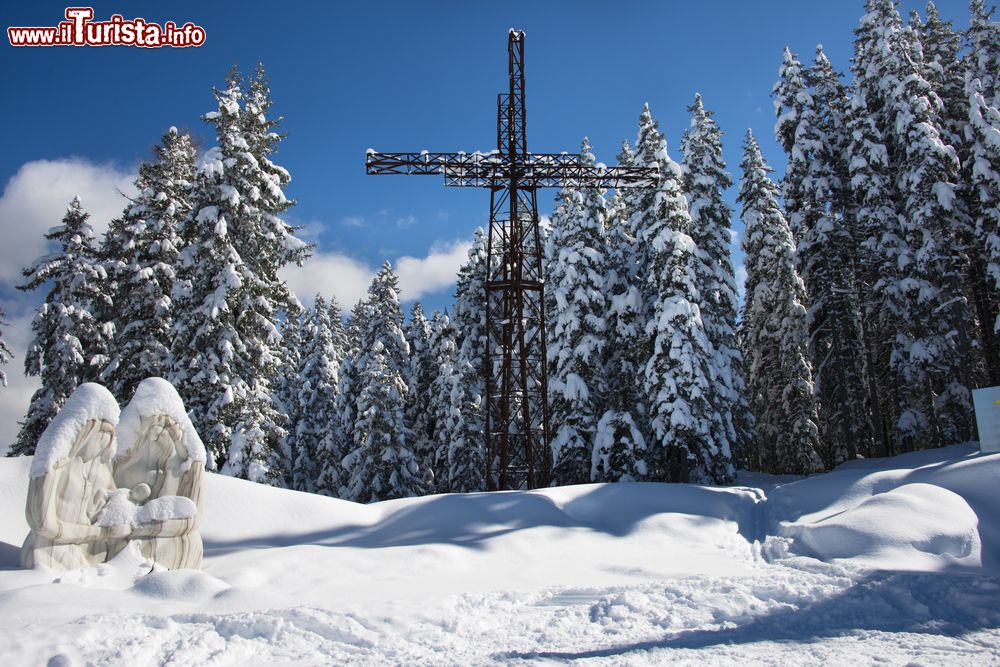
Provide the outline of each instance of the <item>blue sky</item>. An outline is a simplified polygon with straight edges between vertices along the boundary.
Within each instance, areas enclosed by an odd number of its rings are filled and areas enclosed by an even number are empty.
[[[45,249],[36,242],[47,227],[57,223],[71,194],[79,190],[99,229],[123,207],[115,188],[125,190],[136,165],[171,124],[191,131],[211,146],[212,137],[199,116],[213,109],[212,86],[221,86],[231,64],[247,72],[260,60],[271,76],[275,111],[284,116],[285,138],[275,159],[293,174],[286,193],[300,202],[288,215],[318,247],[319,256],[293,283],[304,299],[313,291],[344,294],[361,289],[369,271],[384,260],[410,256],[408,274],[430,307],[445,307],[451,299],[447,276],[474,228],[487,222],[488,192],[481,189],[445,188],[439,177],[373,177],[364,175],[364,150],[487,150],[495,147],[495,95],[506,87],[506,34],[511,26],[525,30],[529,149],[540,152],[575,151],[586,134],[601,161],[612,163],[622,139],[634,140],[640,107],[648,101],[675,158],[694,94],[699,91],[724,132],[725,158],[736,179],[744,131],[752,127],[779,177],[785,161],[773,138],[774,115],[770,94],[786,44],[808,62],[820,42],[837,69],[848,71],[854,29],[863,11],[863,1],[568,1],[491,3],[446,1],[136,3],[94,2],[95,19],[106,20],[113,12],[158,23],[191,21],[207,29],[205,46],[187,49],[141,49],[129,47],[13,49],[3,37],[0,58],[5,103],[0,108],[4,136],[0,158],[0,223],[7,241],[0,245],[0,304],[8,313],[16,348],[25,342],[29,311],[40,295],[24,296],[13,291],[16,271]],[[42,0],[5,6],[4,26],[57,25],[67,5]],[[938,2],[942,15],[964,29],[968,14],[966,0]],[[551,190],[539,198],[543,215],[551,210]],[[900,6],[904,14],[924,4],[907,1]],[[7,372],[19,376],[21,358]]]
[[[726,160],[735,173],[744,131],[753,127],[769,160],[780,171],[784,159],[772,138],[773,112],[769,95],[785,44],[808,60],[820,42],[837,68],[848,70],[853,29],[862,11],[862,2],[633,2],[290,2],[279,12],[273,3],[95,3],[95,17],[104,19],[116,12],[153,21],[192,21],[207,28],[206,45],[193,49],[81,48],[14,49],[5,43],[0,59],[8,102],[3,107],[6,146],[0,153],[0,181],[5,182],[27,161],[76,156],[130,170],[170,124],[188,129],[212,142],[200,115],[212,109],[211,86],[220,85],[230,64],[248,70],[260,60],[271,75],[276,111],[285,116],[286,139],[277,158],[294,176],[287,192],[300,202],[290,215],[295,222],[313,223],[307,233],[319,241],[321,250],[342,252],[370,264],[404,255],[423,256],[433,243],[465,238],[485,221],[488,193],[473,189],[444,189],[439,178],[367,177],[362,166],[364,150],[470,150],[492,148],[495,134],[495,96],[506,84],[506,31],[511,25],[525,29],[529,147],[537,151],[575,150],[586,134],[601,160],[612,163],[622,138],[634,139],[640,105],[649,101],[675,156],[693,94],[700,91],[725,133]],[[55,25],[65,4],[35,2],[7,8],[4,25]],[[964,2],[940,2],[941,12],[964,26],[968,10]],[[551,192],[541,198],[543,213],[551,208]]]

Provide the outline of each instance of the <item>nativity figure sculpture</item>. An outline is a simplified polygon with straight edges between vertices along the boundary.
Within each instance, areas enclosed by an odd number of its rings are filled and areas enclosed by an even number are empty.
[[[107,389],[96,383],[85,383],[76,389],[39,439],[31,471],[25,512],[30,529],[22,550],[22,565],[27,568],[42,566],[54,570],[66,570],[102,564],[133,545],[141,556],[165,569],[200,568],[204,549],[198,529],[202,509],[201,492],[206,453],[174,387],[161,377],[144,379],[123,411]]]

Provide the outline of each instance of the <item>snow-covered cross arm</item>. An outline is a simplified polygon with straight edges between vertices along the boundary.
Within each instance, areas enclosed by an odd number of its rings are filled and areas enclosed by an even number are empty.
[[[501,187],[513,178],[529,187],[560,187],[567,185],[597,188],[652,187],[658,179],[658,169],[654,166],[607,166],[599,162],[589,163],[578,154],[562,153],[525,153],[512,160],[509,154],[500,151],[436,153],[426,151],[385,153],[369,149],[366,154],[366,174],[444,175],[446,185],[469,187]]]

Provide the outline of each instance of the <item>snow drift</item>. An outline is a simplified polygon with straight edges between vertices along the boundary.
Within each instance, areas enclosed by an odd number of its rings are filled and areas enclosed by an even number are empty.
[[[16,569],[19,545],[27,531],[22,512],[30,459],[0,459],[0,630],[7,639],[0,649],[3,664],[85,663],[188,664],[487,664],[588,659],[597,664],[653,664],[677,661],[769,664],[866,663],[876,655],[891,663],[985,664],[1000,657],[1000,515],[997,496],[1000,455],[981,455],[967,445],[889,459],[851,463],[829,474],[791,481],[745,474],[742,487],[719,488],[654,484],[585,485],[529,492],[433,496],[363,505],[267,487],[217,475],[205,475],[204,571],[161,571],[130,550],[101,566],[59,574]]]

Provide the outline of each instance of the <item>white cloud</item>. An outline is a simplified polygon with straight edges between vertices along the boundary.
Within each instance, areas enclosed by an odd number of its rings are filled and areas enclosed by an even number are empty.
[[[311,303],[317,292],[326,296],[335,295],[343,310],[350,310],[367,291],[369,285],[378,267],[371,267],[360,261],[342,254],[317,252],[303,267],[288,267],[282,271],[282,275],[303,303]],[[466,260],[471,241],[463,240],[444,244],[436,244],[430,248],[427,256],[419,258],[408,256],[399,257],[392,265],[400,277],[401,299],[405,302],[412,301],[441,290],[455,283],[459,268]]]
[[[374,273],[368,266],[343,254],[314,252],[313,256],[301,267],[291,266],[283,269],[281,275],[304,304],[311,304],[317,292],[326,297],[335,295],[342,310],[349,311],[365,293]]]
[[[21,279],[21,269],[46,252],[46,242],[43,236],[48,229],[57,225],[65,214],[67,206],[74,196],[79,196],[85,210],[91,214],[90,221],[98,235],[105,230],[110,219],[120,214],[126,202],[119,191],[129,195],[134,193],[134,172],[122,170],[112,165],[102,165],[75,158],[54,160],[39,160],[26,163],[9,179],[0,198],[0,224],[3,228],[4,242],[0,247],[0,280],[16,285]]]
[[[420,298],[424,295],[439,291],[455,283],[458,270],[467,260],[471,242],[464,240],[444,245],[436,245],[431,248],[429,254],[423,258],[404,256],[399,258],[394,267],[400,278],[401,298],[405,301],[412,301]]]

